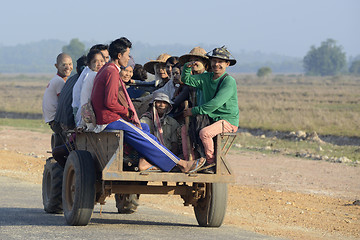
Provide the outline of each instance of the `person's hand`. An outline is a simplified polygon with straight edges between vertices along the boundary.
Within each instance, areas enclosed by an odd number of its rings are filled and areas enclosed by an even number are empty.
[[[187,62],[187,67],[191,68],[195,65],[196,61],[192,61],[188,63]]]
[[[184,111],[184,117],[192,116],[193,115],[191,111],[192,109],[193,108],[189,108],[185,110]]]

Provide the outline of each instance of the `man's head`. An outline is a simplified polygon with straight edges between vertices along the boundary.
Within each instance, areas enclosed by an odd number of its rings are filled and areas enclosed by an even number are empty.
[[[173,83],[176,84],[182,84],[181,77],[181,67],[182,67],[180,63],[175,64],[172,68]]]
[[[109,47],[109,53],[112,61],[120,67],[126,67],[130,58],[129,53],[130,55],[130,50],[132,46],[132,44],[126,37],[122,37],[122,38],[117,39],[112,42]]]
[[[235,65],[236,61],[232,56],[225,46],[222,47],[213,49],[212,51],[206,54],[210,59],[212,72],[217,75],[221,75],[225,72],[227,67],[230,66]]]
[[[170,100],[168,95],[162,92],[156,92],[154,95],[153,100],[153,104],[154,104],[160,118],[161,117],[170,112],[172,107],[171,106]]]
[[[55,67],[57,68],[57,74],[61,77],[66,80],[70,75],[73,69],[73,66],[72,59],[69,54],[64,53],[62,53],[57,56]]]
[[[90,49],[90,51],[95,49],[100,50],[104,57],[106,62],[109,62],[110,58],[108,48],[110,47],[107,45],[101,44],[97,44],[93,46]]]
[[[87,57],[84,55],[82,56],[78,59],[76,63],[77,63],[76,68],[77,74],[80,75],[83,70],[86,66],[87,62]]]
[[[188,62],[194,62],[194,64],[192,66],[192,73],[195,74],[200,74],[208,70],[209,66],[209,59],[206,55],[206,51],[203,48],[199,47],[194,47],[189,53],[182,56],[179,59],[180,64],[183,65]]]

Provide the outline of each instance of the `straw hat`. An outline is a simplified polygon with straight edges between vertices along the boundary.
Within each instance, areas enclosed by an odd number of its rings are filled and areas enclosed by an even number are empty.
[[[154,65],[158,63],[162,63],[165,64],[167,59],[171,57],[169,54],[165,53],[161,54],[156,60],[151,60],[148,62],[144,64],[144,69],[148,72],[154,75],[155,73],[154,69]]]
[[[217,58],[225,60],[230,62],[230,66],[232,66],[236,64],[236,61],[230,53],[225,46],[223,46],[219,48],[216,48],[206,54],[210,59],[213,58]]]
[[[209,63],[209,59],[206,55],[206,51],[202,48],[200,47],[196,47],[192,49],[189,54],[182,55],[179,59],[180,64],[183,65],[188,62],[189,62],[190,57],[194,56],[202,58],[205,62]]]

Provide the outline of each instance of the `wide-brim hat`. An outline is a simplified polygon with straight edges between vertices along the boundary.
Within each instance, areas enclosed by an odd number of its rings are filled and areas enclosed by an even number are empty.
[[[225,46],[223,46],[219,48],[216,48],[206,54],[210,59],[213,58],[217,58],[225,60],[230,62],[230,66],[232,66],[236,64],[236,61],[230,53]]]
[[[157,59],[155,60],[151,60],[148,62],[144,64],[144,69],[151,74],[155,75],[155,71],[154,68],[155,64],[161,63],[165,64],[167,59],[171,57],[172,56],[166,53],[162,53],[164,54],[159,55]]]
[[[209,59],[206,55],[207,53],[203,48],[199,47],[196,47],[192,49],[189,54],[182,55],[179,59],[179,63],[182,65],[183,65],[188,62],[189,62],[190,57],[194,57],[192,56],[203,58],[205,62],[209,63]]]

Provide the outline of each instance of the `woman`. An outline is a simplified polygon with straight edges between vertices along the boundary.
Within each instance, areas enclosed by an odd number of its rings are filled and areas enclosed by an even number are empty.
[[[88,66],[90,70],[83,80],[83,82],[80,95],[80,107],[77,112],[75,119],[76,124],[78,128],[81,127],[79,128],[85,127],[85,122],[82,120],[81,115],[81,108],[84,104],[88,103],[90,99],[94,81],[95,77],[97,73],[102,67],[105,63],[105,59],[101,51],[99,50],[94,49],[89,52],[87,56],[88,62]],[[95,126],[94,125],[90,123],[91,124],[86,124],[88,130],[92,130]]]

